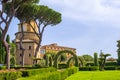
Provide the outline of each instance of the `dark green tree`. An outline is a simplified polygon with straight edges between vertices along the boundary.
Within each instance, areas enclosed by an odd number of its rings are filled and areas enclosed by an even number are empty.
[[[105,69],[104,68],[106,62],[106,58],[109,56],[112,56],[109,54],[105,54],[102,52],[100,53],[99,64],[99,68],[101,71]]]
[[[84,58],[82,57],[84,56],[78,56],[78,58],[80,65],[78,66],[82,67],[85,66],[86,62]]]
[[[87,61],[93,61],[93,57],[91,55],[85,54],[86,55],[82,55],[86,62]]]
[[[25,3],[29,4],[28,3],[37,1],[39,0],[0,0],[1,9],[0,10],[0,31],[2,32],[2,36],[1,34],[2,38],[1,36],[2,43],[5,48],[7,57],[7,59],[6,63],[7,69],[10,69],[10,46],[7,42],[5,38],[7,33],[9,29],[10,23],[11,23],[13,18],[14,18],[15,15],[17,10],[18,10],[21,5],[22,7],[22,4],[27,4]]]
[[[118,48],[117,52],[118,56],[117,62],[120,67],[120,40],[118,41],[116,42],[118,42],[117,46]]]
[[[98,53],[95,52],[94,55],[94,66],[98,66],[99,65],[98,60]]]
[[[16,46],[14,43],[10,43],[10,48],[11,46],[10,53],[11,53],[10,58],[10,64],[11,66],[15,66],[16,60],[15,58]]]
[[[40,5],[31,4],[29,5],[27,4],[23,6],[25,8],[20,8],[17,13],[16,16],[18,19],[24,21],[28,23],[34,31],[37,36],[39,39],[40,40],[36,43],[38,44],[36,48],[35,55],[34,57],[36,57],[39,50],[40,44],[41,46],[42,38],[43,34],[46,27],[50,25],[54,26],[55,25],[59,24],[61,21],[61,14],[53,10],[46,6]],[[35,21],[36,24],[38,28],[38,29],[37,31],[31,23],[31,21]],[[36,62],[35,60],[34,62]]]
[[[0,64],[5,64],[6,62],[6,52],[4,46],[2,45],[2,41],[0,38],[0,60]],[[1,38],[1,34],[2,35],[0,31],[0,37]]]

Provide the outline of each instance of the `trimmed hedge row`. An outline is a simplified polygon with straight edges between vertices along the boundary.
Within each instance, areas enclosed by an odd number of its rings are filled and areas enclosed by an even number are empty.
[[[99,69],[99,67],[97,66],[89,66],[91,67],[85,66],[87,67],[81,67],[80,66],[79,71],[98,71]]]
[[[117,62],[106,62],[105,66],[117,66]]]
[[[0,66],[0,70],[5,70],[6,68],[6,66]]]
[[[81,67],[80,66],[79,71],[98,71],[99,69],[99,67],[97,66],[89,66],[91,67],[85,66],[87,67]],[[104,70],[120,70],[120,66],[106,66],[105,65]]]
[[[49,73],[45,74],[47,73],[40,74],[33,76],[24,78],[16,79],[19,80],[34,80],[32,79],[37,80],[64,80],[69,76],[77,72],[78,70],[78,68],[76,67],[71,67],[73,68],[69,68],[65,70],[61,71],[57,71]]]
[[[17,80],[15,79],[20,78],[22,73],[20,72],[0,72],[0,80]]]
[[[52,67],[50,68],[46,68],[36,69],[26,70],[20,71],[22,72],[22,76],[25,77],[34,75],[39,74],[45,73],[48,72],[46,73],[52,72],[58,70]]]
[[[117,62],[107,62],[106,61],[105,66],[117,66]],[[87,61],[86,66],[94,66],[94,62],[88,62]]]
[[[60,64],[58,64],[58,68],[60,69],[64,69],[68,68],[68,65],[64,63]]]

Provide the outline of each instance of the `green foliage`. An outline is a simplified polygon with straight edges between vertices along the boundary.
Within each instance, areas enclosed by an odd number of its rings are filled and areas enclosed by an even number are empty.
[[[6,52],[4,47],[3,46],[1,38],[1,31],[0,34],[0,64],[5,64],[6,62]]]
[[[118,54],[118,58],[117,62],[120,67],[120,40],[118,41],[116,42],[118,42],[117,46],[118,48],[117,52]]]
[[[52,72],[57,70],[54,68],[40,68],[42,69],[38,69],[26,70],[20,71],[22,72],[22,76],[25,77],[35,75],[44,73],[49,72],[47,73]]]
[[[74,67],[66,69],[68,70],[68,76],[70,76],[75,73],[78,72],[78,67]]]
[[[21,77],[21,72],[0,72],[0,80],[16,80],[16,79]]]
[[[59,69],[64,69],[68,68],[68,65],[65,63],[60,63],[59,65],[58,63]]]
[[[79,66],[78,59],[76,54],[69,50],[62,50],[64,51],[60,51],[56,54],[54,62],[54,67],[57,68],[58,68],[58,58],[61,54],[65,53],[69,53],[69,54],[73,55],[73,56],[75,59],[75,66],[78,67]]]
[[[46,62],[44,63],[46,63],[46,67],[50,67],[48,66],[52,67],[53,60],[52,55],[51,53],[46,53],[44,56],[44,58]]]
[[[91,55],[85,54],[87,55],[82,55],[85,61],[93,61],[93,57]]]
[[[0,66],[0,70],[5,70],[6,68],[6,66]]]
[[[105,66],[117,66],[117,62],[107,62],[106,61]]]
[[[84,56],[78,56],[78,59],[80,63],[80,67],[82,67],[86,65],[86,62],[84,58],[82,57]]]
[[[104,54],[101,52],[99,60],[101,61],[99,61],[100,67],[101,72],[103,69],[104,71],[104,67],[106,62],[106,58],[111,55],[109,54]]]
[[[98,66],[98,54],[96,53],[94,53],[94,66]]]
[[[80,66],[79,71],[98,71],[99,69],[99,67],[97,66],[89,66],[91,67],[85,66],[87,67],[81,67]]]
[[[117,67],[115,66],[106,66],[105,65],[104,70],[117,70]]]
[[[87,61],[86,66],[94,66],[94,62],[90,61],[92,62],[88,62]]]
[[[76,67],[71,67],[73,68],[69,68],[67,69],[62,71],[48,72],[46,73],[48,74],[44,73],[39,73],[36,75],[24,78],[17,79],[20,80],[34,80],[32,79],[37,80],[64,80],[69,76],[77,72],[78,72],[78,68]]]
[[[74,66],[70,64],[74,64],[74,57],[71,57],[67,62],[68,67]]]
[[[11,66],[15,66],[16,62],[14,55],[10,60],[10,64]]]

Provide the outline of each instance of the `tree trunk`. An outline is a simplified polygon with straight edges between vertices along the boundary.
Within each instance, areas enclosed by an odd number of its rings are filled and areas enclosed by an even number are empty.
[[[7,69],[10,69],[10,46],[5,40],[1,40],[3,41],[3,44],[5,48],[6,52],[6,58],[7,56],[6,60],[6,63]]]
[[[24,36],[23,27],[23,23],[21,23],[21,33],[20,44],[20,48],[22,51],[22,67],[24,67],[24,55],[25,49],[23,47],[22,43]]]

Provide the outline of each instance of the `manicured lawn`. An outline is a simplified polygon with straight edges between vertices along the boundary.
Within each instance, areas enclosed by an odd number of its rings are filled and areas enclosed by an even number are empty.
[[[120,80],[120,71],[80,71],[77,73],[72,75],[66,79],[64,80]]]

